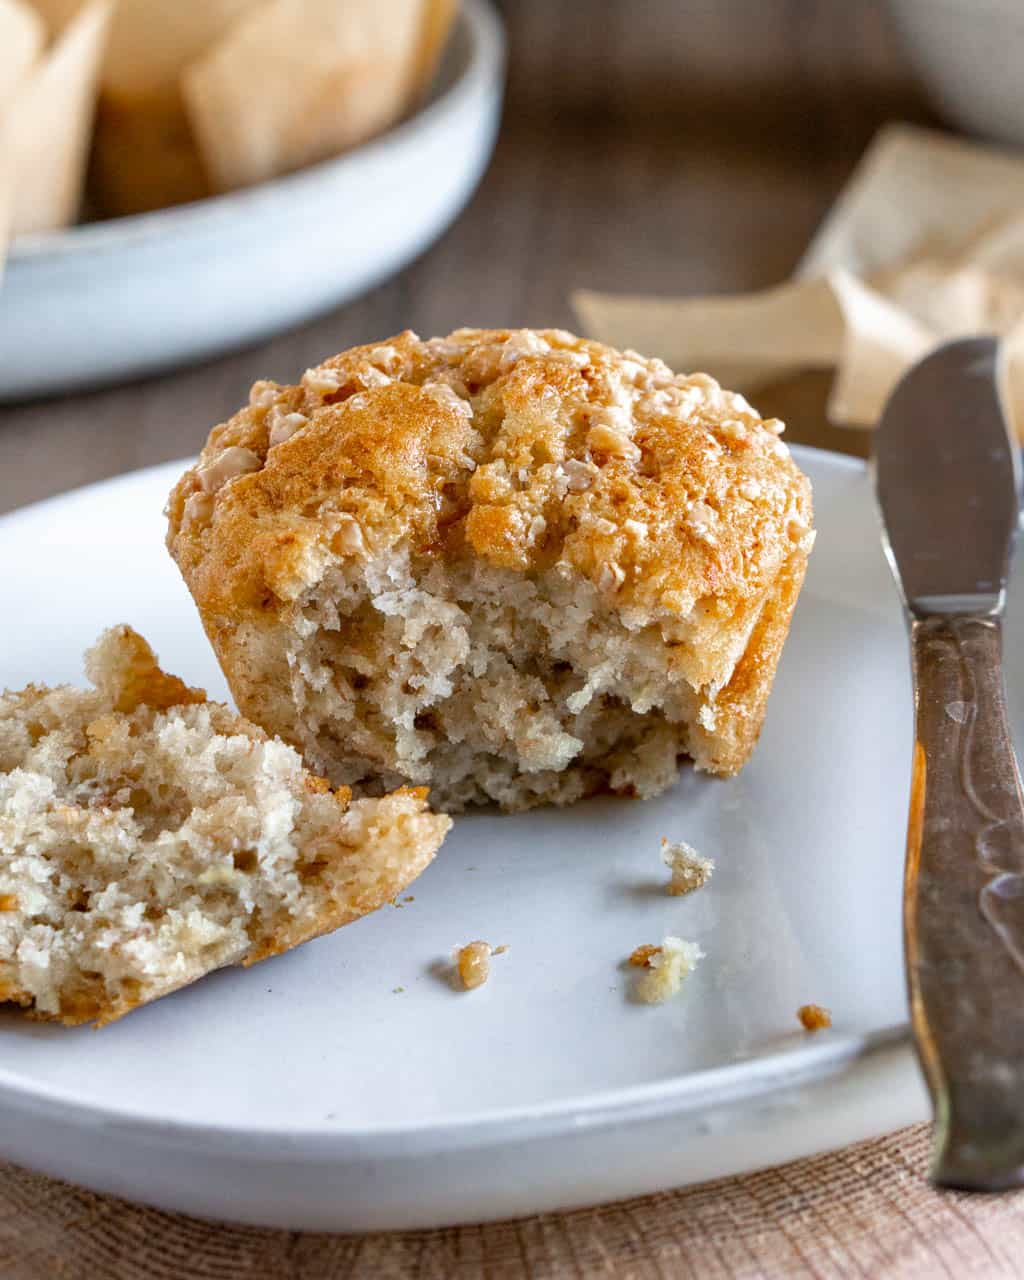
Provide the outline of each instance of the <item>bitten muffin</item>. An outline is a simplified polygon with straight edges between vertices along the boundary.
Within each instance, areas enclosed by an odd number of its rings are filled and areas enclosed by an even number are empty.
[[[451,820],[428,812],[423,789],[352,802],[347,788],[332,792],[325,781],[306,772],[294,750],[158,668],[148,644],[126,626],[107,631],[86,659],[95,690],[33,687],[0,696],[0,1000],[26,1006],[35,1016],[71,1023],[110,1021],[223,965],[253,963],[354,920],[394,897],[430,862]]]
[[[169,542],[238,703],[246,715],[296,745],[331,782],[372,790],[407,782],[426,784],[442,810],[495,801],[509,811],[544,802],[566,803],[599,789],[650,797],[673,783],[682,756],[715,774],[735,774],[754,747],[813,539],[810,487],[771,422],[705,375],[675,375],[663,364],[558,331],[463,330],[424,342],[411,333],[343,353],[306,372],[298,386],[256,383],[247,406],[212,432],[198,464],[184,475],[169,498]]]

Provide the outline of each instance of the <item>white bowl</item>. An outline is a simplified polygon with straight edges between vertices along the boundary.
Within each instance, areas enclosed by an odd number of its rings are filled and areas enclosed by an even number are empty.
[[[486,0],[465,0],[431,98],[415,115],[386,134],[353,151],[272,183],[157,212],[20,238],[12,245],[0,294],[0,399],[8,400],[92,386],[154,371],[255,341],[350,299],[395,272],[429,245],[454,219],[476,186],[493,149],[503,85],[504,43],[500,23]]]
[[[953,123],[978,135],[1013,144],[1024,144],[1024,77],[1021,73],[1021,60],[1024,53],[1024,4],[1019,0],[887,0],[907,57],[939,110]]]

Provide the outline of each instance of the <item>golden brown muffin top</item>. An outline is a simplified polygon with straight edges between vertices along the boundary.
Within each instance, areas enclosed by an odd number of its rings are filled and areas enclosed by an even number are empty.
[[[342,353],[307,371],[298,387],[258,381],[247,406],[212,431],[198,464],[182,477],[169,499],[169,547],[203,608],[224,621],[283,606],[315,584],[328,566],[347,556],[382,558],[405,549],[415,558],[479,558],[490,565],[528,574],[550,570],[589,578],[614,606],[643,615],[687,615],[699,599],[725,617],[762,592],[788,557],[811,546],[811,487],[779,439],[782,423],[762,420],[742,397],[724,390],[708,375],[674,375],[664,363],[553,330],[462,330],[423,342],[411,332]]]

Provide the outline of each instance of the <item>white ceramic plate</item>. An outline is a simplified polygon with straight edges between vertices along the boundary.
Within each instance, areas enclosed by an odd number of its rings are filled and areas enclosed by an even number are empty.
[[[410,119],[377,139],[335,159],[257,187],[153,213],[75,227],[67,231],[20,237],[12,246],[0,292],[0,401],[64,391],[147,373],[259,339],[345,301],[391,275],[430,244],[457,215],[475,187],[491,153],[498,119],[503,77],[503,40],[499,22],[486,0],[465,0],[429,102]]]
[[[170,1209],[292,1228],[399,1228],[502,1217],[623,1197],[775,1163],[889,1130],[927,1114],[906,1034],[900,938],[900,890],[912,726],[904,628],[880,548],[869,482],[861,464],[803,449],[797,454],[814,481],[820,534],[757,752],[739,779],[723,783],[686,772],[674,791],[650,803],[602,800],[514,817],[461,817],[437,859],[412,890],[415,899],[248,971],[225,971],[98,1032],[32,1024],[13,1012],[0,1013],[0,1154],[46,1172]],[[105,624],[129,620],[150,637],[169,668],[223,696],[225,687],[178,574],[163,549],[162,499],[182,468],[171,464],[74,493],[0,519],[0,555],[6,579],[0,684],[80,679],[80,653]],[[631,1004],[622,961],[634,947],[669,933],[700,941],[708,956],[679,997],[660,1008]],[[683,837],[717,860],[714,880],[688,899],[665,896],[660,836]],[[458,994],[440,976],[454,945],[479,937],[510,946],[481,990]],[[1021,594],[1018,590],[1007,647],[1015,724],[1024,723]],[[795,1009],[807,1001],[831,1007],[835,1029],[810,1038],[798,1028]]]

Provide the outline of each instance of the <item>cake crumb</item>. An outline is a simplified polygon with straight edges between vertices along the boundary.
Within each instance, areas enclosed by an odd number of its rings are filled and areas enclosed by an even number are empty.
[[[399,994],[404,993],[405,989],[404,986],[397,986],[391,990],[393,994]]]
[[[832,1026],[831,1010],[815,1004],[808,1004],[800,1007],[797,1012],[797,1016],[804,1029],[809,1032],[815,1032],[822,1029],[826,1029]]]
[[[488,979],[490,971],[490,958],[493,951],[487,942],[477,940],[467,944],[458,950],[456,957],[456,967],[463,986],[466,990],[474,989],[484,984]]]
[[[30,1016],[76,1026],[91,1021],[101,1027],[224,966],[255,963],[340,927],[403,892],[431,858],[451,823],[426,811],[425,790],[404,789],[374,800],[353,800],[347,787],[334,791],[306,769],[297,751],[163,670],[145,638],[124,624],[105,631],[84,658],[92,689],[32,685],[0,696],[0,1004],[17,1004]]]
[[[635,949],[629,958],[629,964],[642,970],[638,976],[633,989],[635,997],[643,1003],[653,1004],[662,1003],[678,993],[684,980],[694,969],[704,953],[698,944],[672,936],[665,936],[660,946],[645,944]]]
[[[713,873],[715,864],[712,859],[705,857],[690,845],[684,842],[670,843],[668,839],[663,837],[661,842],[662,850],[662,861],[671,871],[671,878],[667,888],[667,893],[672,896],[681,896],[700,888],[708,881]]]
[[[496,956],[505,954],[509,949],[509,944],[502,944],[495,948],[494,947],[492,954]]]

